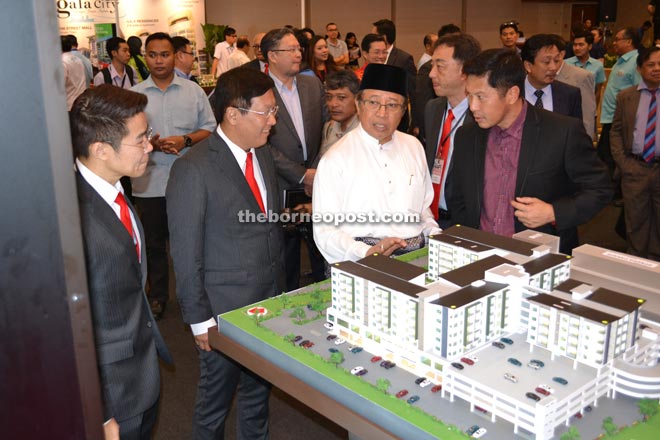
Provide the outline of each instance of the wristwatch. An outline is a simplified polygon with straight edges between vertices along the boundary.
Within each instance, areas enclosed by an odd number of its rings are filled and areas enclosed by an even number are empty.
[[[184,143],[184,147],[190,147],[193,145],[193,141],[191,137],[187,135],[183,135]]]

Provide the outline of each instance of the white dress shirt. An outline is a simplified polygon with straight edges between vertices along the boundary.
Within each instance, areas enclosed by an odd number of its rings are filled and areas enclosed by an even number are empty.
[[[338,225],[314,221],[314,239],[320,251],[329,263],[350,260],[354,261],[365,257],[370,245],[354,240],[354,237],[387,237],[410,238],[418,236],[423,232],[425,236],[440,232],[430,209],[434,193],[423,147],[415,137],[396,131],[390,141],[382,145],[359,126],[343,137],[321,158],[314,181],[313,202],[313,212],[315,216],[338,213],[355,215],[418,214],[419,221],[412,223],[351,223],[345,222]]]
[[[544,88],[540,89],[544,92],[542,96],[543,108],[549,111],[553,111],[552,90],[551,84],[547,84]],[[535,93],[537,89],[530,83],[527,77],[525,79],[525,97],[528,103],[529,103],[533,106],[535,106],[537,99]]]

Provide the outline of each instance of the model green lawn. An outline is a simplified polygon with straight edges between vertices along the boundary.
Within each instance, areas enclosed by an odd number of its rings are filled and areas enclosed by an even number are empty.
[[[304,289],[304,293],[288,295],[286,300],[282,299],[283,295],[260,302],[258,306],[268,309],[268,314],[261,319],[257,319],[247,314],[247,310],[255,306],[255,304],[220,315],[225,320],[271,346],[349,389],[435,436],[444,439],[463,439],[467,437],[457,426],[448,426],[419,408],[377,389],[376,386],[358,377],[351,375],[348,371],[336,366],[329,361],[330,353],[325,357],[286,341],[284,335],[280,335],[261,325],[263,321],[282,315],[288,318],[296,308],[302,308],[307,316],[300,321],[304,323],[324,318],[324,313],[320,314],[307,308],[307,305],[319,300],[318,292],[321,292],[320,300],[329,303],[331,297],[330,284],[327,280]],[[298,323],[299,318],[290,318],[293,324]]]

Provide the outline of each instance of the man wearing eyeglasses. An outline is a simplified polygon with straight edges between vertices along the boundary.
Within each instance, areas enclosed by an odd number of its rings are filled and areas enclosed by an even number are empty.
[[[196,58],[191,47],[190,42],[186,37],[177,36],[172,38],[174,49],[174,71],[177,76],[183,78],[190,80],[198,84],[197,78],[192,73],[192,68]]]
[[[244,68],[245,67],[251,68],[268,74],[267,68],[267,64],[264,58],[263,54],[261,50],[261,42],[266,33],[261,32],[256,34],[253,38],[252,43],[252,48],[255,55],[255,59],[245,64]]]
[[[347,64],[349,60],[349,55],[347,46],[345,41],[339,39],[339,31],[336,23],[331,22],[326,25],[328,51],[332,56],[336,65],[343,66]]]
[[[231,406],[233,395],[237,394],[237,439],[268,439],[268,405],[270,385],[220,352],[211,350],[208,340],[208,329],[216,324],[214,316],[280,294],[285,288],[284,281],[283,230],[280,223],[256,220],[256,215],[268,216],[280,212],[282,206],[272,148],[266,145],[270,133],[276,123],[277,106],[273,91],[273,81],[266,75],[252,69],[231,69],[219,78],[215,91],[215,111],[221,121],[212,136],[200,143],[188,154],[174,163],[167,189],[167,208],[171,234],[171,247],[177,283],[177,290],[184,322],[191,325],[200,360],[200,377],[193,421],[193,439],[224,439],[225,420]]]
[[[370,64],[365,71],[356,100],[360,125],[346,134],[322,157],[314,183],[313,212],[325,220],[314,223],[314,236],[319,249],[329,264],[348,260],[355,261],[377,252],[385,255],[400,254],[423,247],[429,234],[440,232],[429,207],[433,199],[433,189],[423,148],[417,138],[396,130],[406,108],[406,72],[399,67],[382,64]],[[413,218],[402,219],[403,214]]]
[[[72,143],[76,159],[76,176],[80,216],[85,253],[94,336],[100,378],[105,439],[129,439],[150,438],[157,418],[160,387],[159,356],[168,363],[173,363],[171,357],[150,311],[145,293],[146,275],[146,261],[145,236],[137,213],[126,199],[119,179],[123,176],[137,177],[145,172],[152,147],[149,141],[149,131],[145,109],[148,99],[143,95],[109,85],[101,85],[87,90],[77,98],[70,113]]]
[[[214,57],[212,65],[211,73],[217,77],[228,70],[228,60],[230,55],[234,52],[237,39],[236,30],[230,27],[226,27],[223,33],[224,37],[224,41],[216,44],[214,51]]]
[[[187,153],[193,145],[208,137],[216,126],[215,118],[205,93],[199,85],[174,74],[175,59],[174,46],[171,38],[168,34],[160,32],[149,35],[146,41],[146,61],[151,73],[149,78],[135,86],[132,90],[145,94],[149,99],[146,111],[149,121],[155,132],[151,142],[154,149],[144,175],[132,179],[133,193],[136,205],[140,208],[141,218],[145,229],[149,276],[149,297],[154,315],[158,320],[163,316],[169,297],[169,263],[167,251],[168,226],[165,197],[165,191],[171,167],[175,160]]]
[[[311,196],[321,142],[323,124],[327,119],[327,109],[324,102],[324,87],[316,76],[299,75],[302,58],[300,45],[293,32],[287,28],[270,30],[261,40],[261,49],[269,67],[269,75],[274,82],[273,90],[279,110],[277,122],[269,137],[269,142],[272,147],[281,190],[304,190],[307,195]],[[301,231],[292,229],[286,238],[287,290],[292,290],[299,287]],[[310,236],[306,236],[314,282],[324,279],[324,265]]]
[[[621,198],[620,179],[615,177],[615,163],[611,153],[610,140],[610,131],[615,111],[617,95],[622,90],[640,83],[641,78],[637,68],[638,48],[640,44],[639,36],[634,28],[625,28],[617,31],[613,40],[613,48],[618,58],[610,73],[602,99],[600,122],[602,126],[602,130],[597,149],[599,157],[606,163],[615,191],[615,204]]]

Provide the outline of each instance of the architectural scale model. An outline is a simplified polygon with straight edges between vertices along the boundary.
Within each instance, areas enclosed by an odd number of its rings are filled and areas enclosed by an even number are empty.
[[[653,329],[654,322],[642,318],[640,311],[647,300],[636,295],[636,289],[621,292],[571,278],[571,257],[556,253],[557,238],[529,231],[511,239],[460,226],[455,226],[429,238],[428,270],[376,254],[355,262],[342,262],[333,265],[331,271],[332,306],[327,310],[327,320],[333,324],[335,333],[415,374],[442,386],[442,396],[453,401],[457,397],[490,414],[493,423],[499,417],[512,422],[515,434],[521,429],[541,439],[553,438],[555,427],[561,424],[569,425],[570,418],[590,405],[597,406],[600,397],[615,398],[618,393],[639,397],[660,398],[660,339]],[[525,393],[513,386],[497,386],[503,376],[518,385],[518,376],[530,376],[542,368],[552,370],[555,377],[541,387],[548,392]],[[477,362],[480,350],[498,351],[503,361],[493,364],[486,375],[471,376],[469,362],[456,362],[467,358]],[[514,336],[518,344],[526,344],[530,357],[546,359],[522,363],[507,357],[504,341],[512,345]],[[637,277],[660,280],[660,267],[643,264]],[[596,260],[599,256],[591,245],[588,250]],[[608,271],[608,265],[599,261],[600,270]]]

